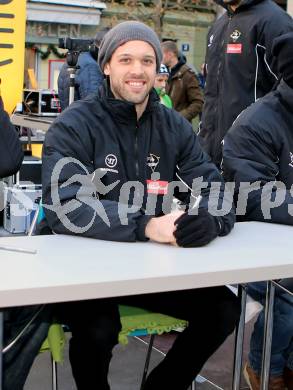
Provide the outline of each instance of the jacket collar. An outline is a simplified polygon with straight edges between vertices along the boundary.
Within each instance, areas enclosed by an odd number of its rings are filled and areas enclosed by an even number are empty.
[[[176,74],[180,69],[186,62],[186,60],[184,56],[180,56],[180,57],[176,65],[172,68],[171,69],[170,74],[170,78],[171,78],[176,75]]]
[[[169,78],[173,80],[179,78],[183,77],[183,76],[188,70],[192,70],[191,69],[187,64],[183,64],[177,72],[177,73],[174,74]]]
[[[237,12],[243,8],[247,8],[251,6],[261,2],[265,0],[242,0],[240,5],[239,6],[236,10],[235,12]],[[221,6],[227,10],[229,14],[233,14],[234,12],[231,11],[228,5],[223,2],[223,0],[214,0],[215,3]]]
[[[124,124],[137,123],[137,116],[134,103],[122,100],[115,98],[110,88],[108,79],[105,79],[103,84],[100,90],[100,95],[103,106],[114,116],[117,121]],[[150,91],[148,103],[145,110],[143,114],[139,120],[139,123],[144,121],[158,106],[160,100],[154,88]]]

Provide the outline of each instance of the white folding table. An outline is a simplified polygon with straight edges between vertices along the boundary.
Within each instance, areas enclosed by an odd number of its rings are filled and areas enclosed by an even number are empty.
[[[10,246],[37,250],[37,254],[29,254],[0,250],[0,308],[16,306],[119,296],[206,287],[229,284],[234,284],[293,277],[293,251],[292,226],[252,222],[236,224],[229,236],[218,238],[205,247],[188,249],[148,242],[125,243],[62,235],[22,237],[0,237],[0,246]],[[0,338],[3,331],[3,315],[0,319]]]

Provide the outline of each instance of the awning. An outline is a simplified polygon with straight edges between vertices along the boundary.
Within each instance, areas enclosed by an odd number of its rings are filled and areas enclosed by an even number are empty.
[[[69,5],[65,5],[66,0],[31,0],[27,4],[27,21],[36,21],[50,23],[81,24],[79,25],[99,25],[100,21],[101,10],[106,8],[105,3],[88,0],[71,0]]]
[[[28,2],[52,4],[58,5],[73,6],[89,8],[93,8],[104,9],[106,8],[106,4],[102,2],[100,2],[96,0],[70,0],[70,4],[68,4],[68,0],[29,0]]]

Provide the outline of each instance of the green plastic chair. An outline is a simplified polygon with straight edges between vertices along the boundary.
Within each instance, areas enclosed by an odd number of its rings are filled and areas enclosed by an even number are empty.
[[[151,335],[150,339],[144,367],[140,389],[142,389],[144,385],[148,371],[155,335],[159,335],[174,330],[180,330],[186,327],[187,323],[186,321],[158,313],[154,313],[140,308],[121,305],[119,307],[120,317],[122,328],[119,334],[119,342],[125,345],[128,341],[128,337],[137,337]],[[57,363],[62,363],[64,360],[64,349],[66,341],[65,331],[62,325],[56,323],[51,325],[47,338],[44,342],[40,352],[50,351],[52,359],[52,390],[58,390]]]
[[[140,308],[121,305],[119,307],[120,317],[122,328],[119,337],[119,342],[123,344],[127,343],[127,337],[137,337],[151,335],[148,345],[148,349],[145,362],[140,389],[142,390],[146,380],[155,336],[161,334],[170,332],[173,330],[181,330],[187,326],[187,321],[179,319],[159,313],[151,312]]]

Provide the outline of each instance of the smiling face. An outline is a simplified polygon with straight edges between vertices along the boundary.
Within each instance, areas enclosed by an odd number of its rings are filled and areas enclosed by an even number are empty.
[[[146,42],[142,41],[130,41],[118,47],[114,52],[110,60],[104,67],[104,72],[110,79],[110,86],[113,93],[117,99],[129,101],[137,105],[141,105],[146,106],[148,99],[148,95],[154,84],[156,73],[156,59],[155,52],[152,46]]]

